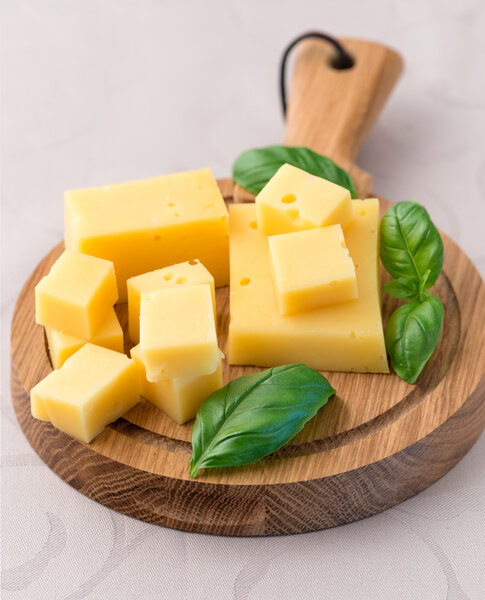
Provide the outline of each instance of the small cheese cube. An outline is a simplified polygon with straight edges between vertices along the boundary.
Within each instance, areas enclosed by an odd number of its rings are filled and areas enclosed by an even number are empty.
[[[119,352],[124,352],[123,336],[123,332],[113,307],[105,319],[90,340],[83,339],[66,334],[47,327],[45,329],[51,361],[54,369],[59,369],[69,357],[82,347],[88,341],[94,344]]]
[[[274,175],[256,198],[257,218],[257,228],[268,235],[272,235],[292,232],[336,224],[340,224],[344,228],[351,222],[352,218],[351,194],[348,190],[325,179],[317,177],[289,164],[284,164]]]
[[[231,240],[231,293],[229,335],[227,349],[229,362],[233,364],[269,367],[294,363],[303,363],[317,370],[388,373],[388,368],[381,316],[378,250],[379,203],[377,199],[353,201],[354,220],[345,233],[346,243],[355,265],[359,295],[357,299],[282,317],[279,311],[271,273],[268,239],[262,232],[252,226],[256,212],[254,204],[236,204],[230,207]]]
[[[328,304],[338,303],[357,298],[357,283],[354,265],[345,244],[344,236],[340,224],[293,233],[276,235],[268,237],[273,278],[280,314],[286,315],[316,308]]]
[[[139,400],[139,385],[136,365],[126,355],[88,343],[66,360],[62,368],[52,372],[31,390],[31,406],[33,416],[38,416],[40,406],[52,424],[62,431],[84,442],[88,443],[97,435],[103,431],[106,425],[114,421],[134,406]]]
[[[216,307],[215,300],[214,279],[210,272],[196,259],[147,273],[131,278],[127,281],[129,324],[129,336],[132,342],[137,344],[139,340],[140,299],[143,292],[154,291],[176,287],[180,285],[188,285],[209,284],[210,286],[214,311],[214,318],[216,322]]]
[[[209,169],[201,169],[143,180],[100,187],[70,191],[65,193],[65,247],[113,261],[117,277],[120,303],[127,301],[126,280],[134,276],[188,260],[199,259],[213,275],[217,286],[227,285],[229,278],[228,235],[228,212],[216,181]]]
[[[91,338],[107,316],[117,299],[116,279],[112,262],[72,251],[66,250],[53,265],[48,275],[43,278],[37,285],[35,289],[35,300],[36,322],[42,325],[67,334],[85,339]]]
[[[146,377],[146,369],[142,361],[139,344],[131,349],[131,355],[137,366],[138,370],[140,389],[140,394],[180,425],[195,417],[197,410],[206,398],[213,392],[222,387],[222,362],[220,359],[217,369],[211,374],[193,377],[181,377],[174,379],[167,379],[153,383],[148,381]]]
[[[220,354],[218,349],[210,288],[207,284],[197,286],[185,286],[158,291],[142,293],[140,312],[140,352],[147,371],[147,379],[152,382],[180,377],[197,376],[213,373],[219,364]]]

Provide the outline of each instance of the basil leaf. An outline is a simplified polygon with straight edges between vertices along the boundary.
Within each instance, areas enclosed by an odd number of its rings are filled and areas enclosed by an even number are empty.
[[[392,296],[399,299],[411,301],[419,301],[421,297],[419,281],[413,278],[398,278],[400,279],[391,280],[382,287],[383,291]]]
[[[258,194],[281,166],[286,163],[302,169],[311,174],[328,180],[349,190],[353,199],[358,197],[352,179],[346,171],[339,167],[329,158],[304,147],[292,147],[280,145],[275,145],[249,150],[244,152],[238,156],[233,166],[233,179],[236,183],[254,194]]]
[[[190,476],[195,477],[200,468],[236,466],[252,463],[277,450],[297,434],[335,392],[324,376],[303,364],[293,364],[274,368],[235,379],[209,396],[198,410],[192,432],[192,456],[190,460]]]
[[[387,210],[382,219],[380,230],[380,249],[381,259],[387,271],[395,278],[414,278],[418,280],[422,289],[429,288],[435,283],[442,269],[444,253],[443,244],[439,233],[424,207],[413,201],[398,202]]]
[[[433,296],[429,296],[420,303],[415,302],[401,306],[390,317],[385,333],[386,348],[391,360],[392,367],[400,377],[411,384],[415,382],[432,354],[440,339],[444,317],[444,308],[439,299]]]

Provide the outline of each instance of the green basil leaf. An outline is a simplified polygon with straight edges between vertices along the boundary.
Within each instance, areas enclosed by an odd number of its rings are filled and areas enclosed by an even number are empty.
[[[328,180],[349,190],[353,199],[358,197],[352,179],[346,171],[339,167],[329,158],[304,147],[292,147],[280,145],[275,145],[249,150],[244,152],[238,156],[233,166],[233,178],[236,183],[254,194],[258,194],[281,166],[287,163],[299,168],[311,174]]]
[[[293,364],[274,368],[235,379],[209,396],[198,410],[192,432],[192,456],[190,460],[190,475],[194,478],[200,468],[236,466],[252,463],[277,450],[297,434],[335,392],[324,376],[303,364]]]
[[[383,286],[383,291],[396,298],[409,301],[420,301],[421,296],[419,281],[413,278],[398,278],[390,281]]]
[[[444,253],[443,243],[439,233],[424,207],[413,201],[404,201],[396,204],[387,210],[382,219],[380,230],[380,248],[381,259],[387,271],[395,278],[414,278],[418,280],[423,290],[431,287],[436,281],[442,269]]]
[[[444,308],[439,299],[433,296],[429,296],[420,303],[416,302],[401,306],[391,315],[385,333],[386,348],[391,360],[392,367],[400,377],[411,384],[415,382],[432,354],[440,339],[444,317]]]

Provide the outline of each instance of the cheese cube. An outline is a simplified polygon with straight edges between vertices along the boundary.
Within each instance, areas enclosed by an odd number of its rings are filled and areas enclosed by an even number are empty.
[[[116,315],[114,308],[112,308],[105,319],[90,340],[74,337],[47,327],[45,329],[51,361],[54,369],[60,368],[67,359],[89,341],[94,344],[119,352],[124,352],[123,331]]]
[[[222,387],[222,362],[220,359],[216,370],[211,374],[193,377],[181,377],[174,379],[167,379],[153,383],[148,381],[146,377],[146,369],[142,361],[139,344],[131,349],[131,355],[137,366],[141,395],[179,424],[182,424],[194,418],[199,407],[210,394]]]
[[[88,343],[66,360],[62,368],[52,372],[31,390],[32,411],[33,417],[41,404],[51,423],[60,430],[88,444],[96,435],[102,432],[106,425],[114,421],[134,406],[139,400],[139,385],[136,365],[126,355]]]
[[[113,261],[117,277],[120,303],[127,301],[126,280],[134,276],[188,260],[199,259],[213,275],[217,286],[227,285],[229,280],[228,237],[228,213],[217,183],[209,169],[202,169],[143,180],[65,192],[65,247]]]
[[[36,322],[42,325],[67,334],[85,339],[91,338],[107,316],[117,299],[117,290],[115,274],[112,262],[77,252],[66,250],[53,265],[48,275],[43,278],[37,285],[35,289],[35,300]]]
[[[287,316],[280,315],[271,274],[268,239],[262,232],[252,227],[256,211],[254,204],[239,204],[230,208],[231,239],[231,317],[227,352],[230,363],[269,367],[293,363],[304,363],[317,370],[372,372],[388,373],[380,306],[380,289],[377,244],[378,240],[379,206],[377,198],[353,202],[354,220],[345,233],[347,246],[355,265],[359,295],[357,299]]]
[[[147,273],[131,278],[127,281],[129,324],[129,336],[132,342],[137,344],[139,340],[140,299],[143,292],[154,291],[176,287],[183,285],[188,285],[209,284],[211,291],[214,313],[214,318],[216,322],[216,309],[214,283],[214,279],[208,270],[196,259]]]
[[[317,177],[289,164],[284,164],[275,174],[256,197],[257,219],[257,228],[268,235],[272,235],[292,232],[336,224],[340,224],[344,229],[352,221],[352,215],[351,196],[348,190],[325,179]]]
[[[282,315],[290,314],[316,308],[323,305],[347,301],[357,298],[357,284],[354,264],[345,245],[345,240],[340,224],[293,233],[276,235],[268,238],[273,278],[279,310]]]
[[[140,352],[147,371],[147,379],[151,382],[180,377],[197,376],[213,373],[219,364],[220,354],[218,349],[210,288],[207,284],[197,286],[186,286],[152,292],[143,292],[141,296],[140,317]]]

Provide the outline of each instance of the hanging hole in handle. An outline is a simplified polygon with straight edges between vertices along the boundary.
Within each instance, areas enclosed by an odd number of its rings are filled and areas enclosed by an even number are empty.
[[[354,67],[355,63],[355,59],[348,53],[344,55],[338,54],[331,58],[329,64],[333,69],[338,70],[348,70]]]

